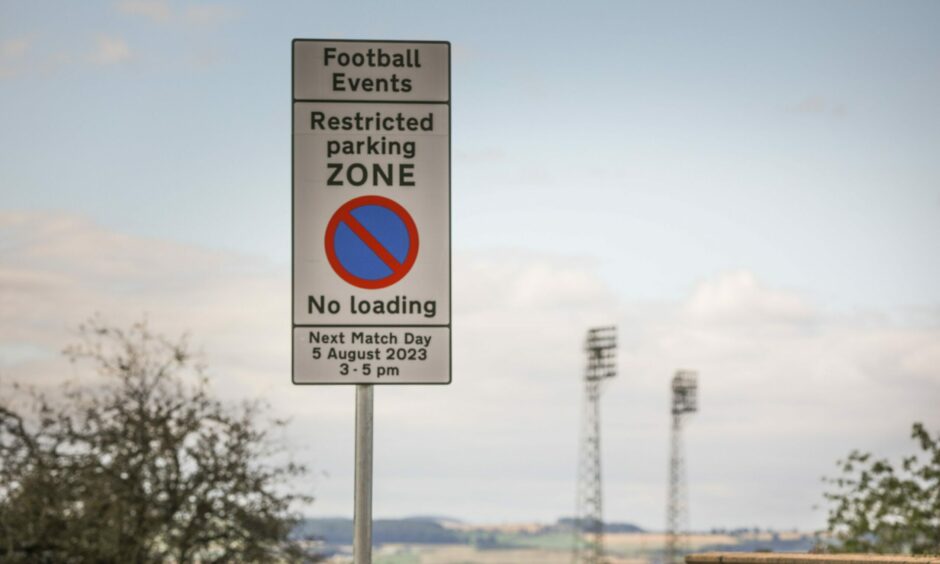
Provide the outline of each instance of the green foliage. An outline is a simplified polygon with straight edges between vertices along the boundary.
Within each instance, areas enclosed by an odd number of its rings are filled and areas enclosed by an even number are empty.
[[[838,461],[841,477],[824,479],[835,489],[823,495],[831,502],[828,518],[828,530],[834,543],[828,549],[841,552],[934,554],[940,553],[940,435],[932,437],[921,423],[914,423],[911,436],[923,452],[903,458],[900,467],[894,467],[887,459],[876,459],[871,454],[854,451],[844,460]]]
[[[184,340],[173,342],[152,334],[143,323],[122,331],[95,320],[81,327],[81,341],[65,351],[74,361],[90,361],[102,377],[103,385],[93,388],[65,388],[56,398],[24,389],[0,401],[0,560],[15,562],[262,562],[303,560],[303,553],[287,539],[294,523],[289,505],[308,498],[282,493],[283,481],[304,473],[304,467],[275,461],[278,450],[269,435],[283,422],[261,423],[258,403],[230,407],[210,397],[202,367],[194,360]]]

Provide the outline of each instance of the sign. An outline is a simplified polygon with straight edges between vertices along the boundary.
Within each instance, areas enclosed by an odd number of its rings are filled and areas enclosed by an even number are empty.
[[[298,40],[293,41],[292,199],[293,203],[293,383],[298,384],[444,384],[450,383],[451,304],[450,201],[450,44],[446,42],[409,42]]]
[[[410,270],[416,259],[419,246],[419,239],[416,226],[408,211],[392,200],[379,196],[362,196],[346,203],[333,215],[327,227],[326,238],[326,254],[334,271],[347,282],[359,288],[376,289],[388,287],[402,279]]]

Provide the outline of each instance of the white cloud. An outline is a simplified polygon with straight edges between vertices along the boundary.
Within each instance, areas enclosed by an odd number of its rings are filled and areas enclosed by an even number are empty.
[[[728,324],[750,330],[757,326],[792,326],[798,328],[804,324],[813,322],[815,313],[809,305],[797,295],[787,292],[763,287],[753,273],[740,269],[701,283],[696,287],[686,306],[686,312],[692,320],[701,323]]]
[[[167,0],[120,0],[114,5],[120,13],[141,17],[158,24],[177,23],[200,26],[215,25],[237,16],[238,12],[229,5],[222,3],[210,3],[188,4],[185,8],[175,9]]]
[[[181,17],[184,22],[195,25],[214,25],[230,19],[236,16],[237,12],[232,8],[224,4],[202,4],[189,6],[183,12]]]
[[[95,49],[88,55],[88,60],[94,64],[104,66],[117,64],[125,62],[132,58],[132,52],[126,41],[121,37],[101,35],[96,38],[96,44]]]
[[[22,57],[28,49],[30,45],[30,41],[25,38],[11,38],[0,41],[0,56],[4,59],[17,59]]]
[[[68,68],[94,66],[104,67],[124,63],[133,59],[135,55],[126,40],[122,37],[113,35],[100,34],[95,36],[91,45],[81,46],[78,54],[68,51],[52,51],[47,48],[43,50],[42,42],[36,43],[30,38],[17,38],[0,41],[0,79],[17,77],[25,75],[47,75],[56,73]]]
[[[16,38],[10,38],[0,41],[0,79],[11,77],[21,72],[23,66],[23,62],[33,42],[29,39],[24,37],[18,37]]]
[[[454,384],[446,387],[387,387],[376,390],[376,515],[432,513],[487,520],[548,519],[573,511],[584,332],[590,325],[618,323],[620,335],[619,376],[606,387],[602,406],[607,516],[662,527],[668,428],[668,382],[675,368],[686,367],[700,370],[701,409],[688,426],[687,441],[693,525],[820,526],[823,516],[810,508],[821,501],[819,476],[832,471],[834,460],[854,447],[893,454],[911,449],[906,431],[919,418],[940,431],[940,314],[919,322],[828,312],[798,295],[768,286],[748,271],[730,272],[702,282],[690,296],[667,303],[619,303],[590,260],[518,252],[457,254],[454,264]],[[78,374],[57,353],[72,337],[72,328],[95,311],[122,325],[147,314],[154,328],[171,335],[188,330],[205,351],[217,390],[227,398],[260,397],[269,400],[277,413],[295,419],[290,436],[298,457],[313,464],[317,515],[350,514],[353,390],[343,387],[295,387],[290,384],[289,269],[245,257],[116,233],[70,215],[0,212],[0,376],[50,383]]]
[[[116,3],[116,8],[121,13],[143,17],[157,23],[163,23],[169,21],[171,17],[171,9],[169,3],[164,0],[123,0]]]

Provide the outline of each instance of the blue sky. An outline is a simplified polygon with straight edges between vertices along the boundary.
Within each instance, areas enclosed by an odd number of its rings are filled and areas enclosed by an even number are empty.
[[[195,3],[131,0],[81,3],[0,2],[0,208],[6,213],[5,262],[20,275],[55,272],[74,298],[54,313],[27,307],[1,319],[17,351],[56,349],[12,328],[73,325],[93,311],[143,310],[157,323],[195,288],[246,281],[215,314],[222,316],[290,283],[290,44],[295,37],[451,40],[453,47],[453,215],[456,331],[455,384],[446,392],[411,391],[469,410],[493,388],[472,388],[477,370],[534,377],[542,361],[499,363],[483,358],[488,338],[525,328],[532,356],[570,341],[569,376],[559,372],[540,412],[577,417],[577,405],[558,407],[576,389],[581,323],[614,319],[623,327],[625,404],[661,402],[670,371],[684,361],[741,376],[722,387],[729,407],[746,374],[790,375],[811,394],[825,383],[805,375],[821,369],[861,394],[856,405],[819,404],[816,425],[828,425],[892,391],[899,394],[869,447],[903,452],[907,423],[918,415],[940,425],[935,412],[940,376],[940,158],[940,5],[934,2],[648,2]],[[517,473],[531,491],[532,511],[507,514],[482,502],[458,506],[472,519],[547,518],[568,511],[567,501],[550,504],[537,484],[556,491],[573,476],[573,464],[548,446],[576,440],[565,434],[532,452],[546,472]],[[665,434],[622,430],[649,457],[648,469],[610,485],[643,510],[612,504],[617,516],[658,527],[661,493],[643,485],[664,482]],[[763,428],[793,448],[820,452],[820,468],[780,470],[799,492],[808,492],[834,459],[872,435],[858,426],[819,439],[811,426],[785,432],[770,419]],[[705,525],[762,524],[817,526],[822,518],[807,507],[819,498],[814,489],[799,506],[744,513],[751,522],[735,523],[733,511],[699,510]],[[238,318],[247,325],[259,314],[285,338],[257,347],[266,352],[238,363],[282,371],[288,342],[285,291],[272,304]],[[222,349],[227,331],[241,331],[205,315],[166,323],[205,332],[209,351]],[[700,480],[716,499],[741,512],[748,496],[729,493],[719,466]],[[321,485],[321,508],[342,513],[347,482]],[[103,245],[151,274],[96,265]],[[34,234],[45,233],[63,245],[62,230],[91,245],[47,251]],[[345,450],[318,452],[334,476],[343,474]],[[728,431],[717,424],[699,440],[719,450]],[[463,482],[445,463],[437,497]],[[274,399],[290,393],[285,375],[264,388]],[[153,258],[159,272],[130,248],[170,254]],[[408,503],[388,500],[389,514],[411,513]],[[623,425],[651,426],[625,409]],[[793,410],[803,405],[796,395],[775,407]],[[8,370],[27,372],[8,349]],[[113,288],[143,288],[119,301]],[[467,479],[485,481],[486,471],[477,464]],[[180,289],[178,295],[150,287],[161,281]],[[431,502],[414,510],[449,513]],[[206,256],[221,257],[217,271],[205,265]],[[522,432],[519,441],[538,446],[541,440]],[[407,405],[404,391],[388,393]],[[49,255],[68,258],[50,267]],[[843,351],[828,361],[824,350]],[[787,367],[793,354],[806,360]]]
[[[203,19],[189,14],[200,5],[166,5],[166,14],[132,2],[71,5],[4,3],[4,41],[24,39],[29,45],[4,87],[3,185],[14,186],[7,205],[75,210],[123,230],[288,260],[289,139],[284,130],[291,37],[444,38],[454,42],[455,247],[459,248],[518,247],[599,257],[607,278],[644,297],[682,290],[703,273],[744,266],[837,304],[924,304],[937,299],[938,265],[922,258],[937,250],[940,166],[933,157],[940,133],[940,46],[934,36],[938,8],[928,3],[829,3],[589,4],[583,7],[544,3],[350,5],[280,4],[275,8],[233,3],[203,9]],[[126,56],[95,64],[90,59],[107,39],[126,46]]]

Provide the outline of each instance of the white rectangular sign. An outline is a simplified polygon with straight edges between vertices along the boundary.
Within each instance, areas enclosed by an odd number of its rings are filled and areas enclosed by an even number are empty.
[[[449,43],[312,40],[295,40],[293,44],[293,349],[293,380],[295,384],[430,383],[450,383],[451,270],[450,265],[450,156]]]

